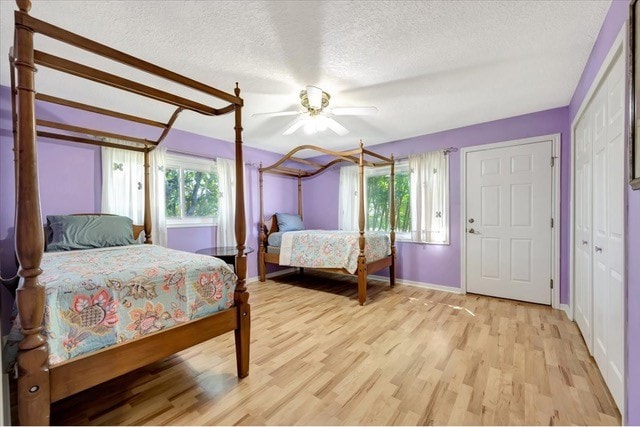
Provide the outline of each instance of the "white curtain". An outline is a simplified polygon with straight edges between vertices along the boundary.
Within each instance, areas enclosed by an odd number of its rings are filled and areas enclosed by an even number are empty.
[[[216,158],[219,192],[217,236],[217,247],[232,246],[236,246],[235,233],[235,214],[236,192],[236,171],[235,160],[223,158]]]
[[[153,244],[167,247],[166,203],[166,186],[165,182],[166,148],[158,146],[150,154],[150,204],[152,223],[152,240]]]
[[[358,166],[354,165],[350,166],[345,166],[340,169],[339,198],[339,215],[338,228],[341,230],[358,230],[358,211],[359,207],[358,200]]]
[[[421,154],[409,156],[410,180],[411,222],[412,222],[411,233],[412,241],[431,243],[449,243],[449,167],[448,156],[441,150]]]
[[[112,214],[126,216],[132,219],[134,224],[144,224],[144,155],[140,152],[106,147],[102,147],[102,212]],[[109,142],[123,143],[124,142],[110,140]]]
[[[107,147],[102,147],[101,153],[102,161],[102,212],[130,217],[134,224],[144,224],[144,154],[140,152]],[[154,244],[167,246],[167,234],[165,214],[165,182],[164,167],[166,152],[165,147],[158,147],[150,153],[150,190],[152,225],[152,240]],[[122,141],[114,141],[121,144],[127,144]]]
[[[345,230],[350,231],[359,230],[359,197],[358,193],[359,185],[359,177],[358,172],[359,166],[355,165],[345,166],[340,169],[339,198],[339,217],[338,226],[340,230]],[[367,209],[366,188],[366,174],[365,177],[364,194],[365,206],[365,210]]]

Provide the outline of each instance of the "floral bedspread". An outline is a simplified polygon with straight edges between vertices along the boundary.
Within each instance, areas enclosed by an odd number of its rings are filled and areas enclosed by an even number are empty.
[[[50,350],[49,360],[51,365],[102,348],[149,334],[228,308],[232,305],[236,278],[231,268],[222,260],[208,256],[184,252],[153,245],[135,245],[131,246],[62,252],[45,253],[41,265],[43,272],[39,280],[46,290],[45,331]],[[20,326],[18,318],[11,335],[15,338]]]
[[[357,260],[359,253],[358,232],[329,230],[304,230],[283,233],[279,261],[280,265],[286,265],[298,267],[321,268],[343,268],[352,274],[357,271]],[[365,256],[368,262],[376,261],[390,255],[390,240],[388,234],[368,231],[365,235]]]

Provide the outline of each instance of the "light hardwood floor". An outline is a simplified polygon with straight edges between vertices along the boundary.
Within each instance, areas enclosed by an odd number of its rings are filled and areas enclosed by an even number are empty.
[[[240,381],[236,378],[233,334],[228,334],[52,405],[52,424],[152,424],[209,425],[232,424],[368,424],[516,424],[620,424],[620,416],[575,325],[562,312],[542,306],[473,295],[460,295],[400,285],[391,290],[383,281],[371,280],[368,305],[359,307],[354,278],[306,274],[303,279],[293,274],[260,283],[249,284],[253,316],[250,376]]]

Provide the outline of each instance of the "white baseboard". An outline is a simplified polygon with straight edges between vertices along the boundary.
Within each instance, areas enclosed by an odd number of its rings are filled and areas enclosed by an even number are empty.
[[[560,304],[560,309],[564,311],[569,319],[569,320],[573,321],[572,311],[570,306],[567,304]]]
[[[396,279],[397,284],[412,286],[460,294],[465,293],[460,288],[414,281],[402,279]],[[299,269],[297,268],[288,268],[286,269],[266,274],[267,279],[295,272]],[[386,281],[390,280],[388,276],[368,275],[368,277],[377,280]],[[260,278],[257,276],[246,279],[247,283],[257,282]]]
[[[280,270],[275,272],[267,273],[266,276],[267,279],[280,276],[291,273],[295,272],[299,269],[297,268],[286,268],[288,269]],[[259,281],[259,276],[256,276],[246,279],[246,283],[250,283]]]
[[[429,289],[461,294],[465,293],[459,288],[448,286],[440,285],[414,281],[403,279],[396,279],[397,284],[419,287]],[[386,276],[370,275],[368,277],[378,280],[388,281],[389,277]]]

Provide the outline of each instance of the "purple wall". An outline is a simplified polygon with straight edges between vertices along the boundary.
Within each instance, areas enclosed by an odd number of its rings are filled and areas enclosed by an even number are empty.
[[[627,210],[627,249],[627,337],[627,405],[626,422],[630,425],[640,425],[640,367],[637,362],[640,358],[640,262],[640,202],[640,191],[633,191],[627,186],[628,205]],[[629,6],[629,0],[614,0],[611,5],[569,106],[570,120],[573,121],[587,93],[617,36],[628,18]]]
[[[561,216],[559,223],[561,230],[561,256],[563,260],[568,259],[568,224],[569,204],[563,201],[568,200],[570,159],[569,154],[568,109],[564,107],[470,126],[383,144],[374,146],[376,152],[385,155],[405,156],[410,154],[451,147],[459,148],[557,133],[561,133],[561,185],[562,191]],[[398,242],[398,277],[407,280],[454,287],[460,287],[460,259],[461,255],[460,228],[460,152],[452,152],[450,162],[450,245],[428,245],[405,242]],[[314,227],[332,228],[337,226],[339,173],[336,168],[314,179],[307,180],[304,185],[305,213],[305,221]],[[567,266],[563,263],[561,267],[561,303],[569,303]],[[312,197],[322,192],[322,197]]]

